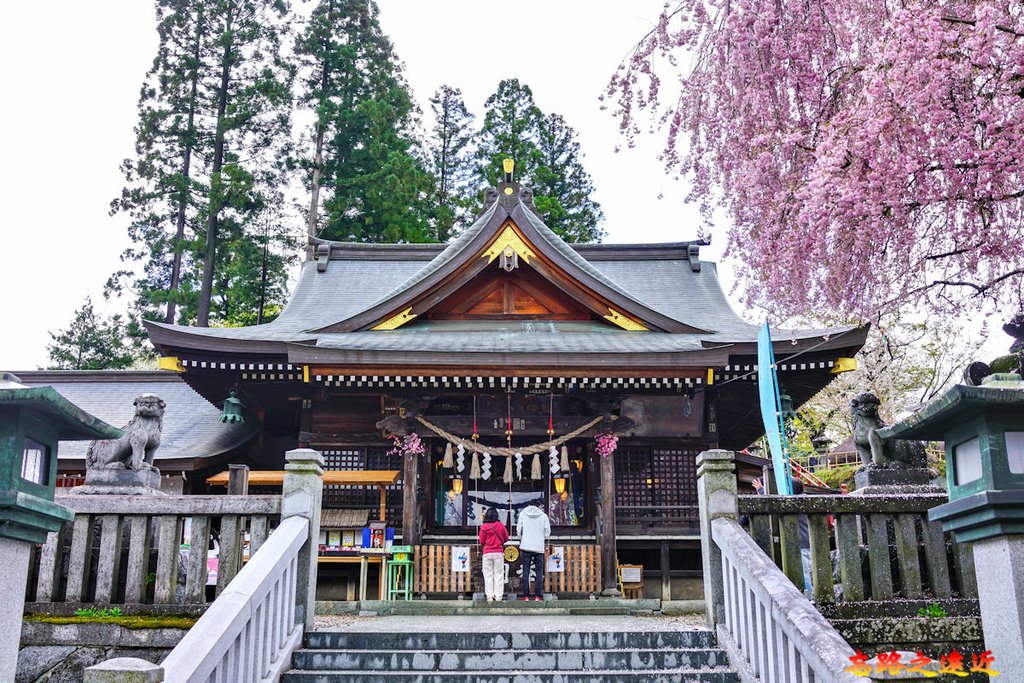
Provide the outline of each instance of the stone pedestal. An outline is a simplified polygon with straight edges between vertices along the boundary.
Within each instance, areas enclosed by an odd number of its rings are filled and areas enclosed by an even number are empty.
[[[76,495],[142,495],[146,496],[165,495],[160,491],[161,481],[160,471],[156,468],[151,467],[144,469],[108,468],[96,469],[88,469],[86,473],[85,484],[71,489],[68,493]]]
[[[869,465],[856,472],[854,477],[855,491],[850,495],[884,495],[912,493],[944,493],[944,490],[931,484],[931,477],[927,469],[885,468]]]
[[[3,570],[0,574],[0,591],[10,608],[0,622],[0,681],[15,681],[22,623],[22,610],[27,582],[29,553],[30,543],[0,537],[0,558],[3,558]]]
[[[992,651],[995,661],[992,668],[1001,672],[1009,673],[1011,678],[1024,673],[1024,535],[1005,535],[973,542],[973,550],[979,598],[986,648]]]
[[[298,554],[296,574],[296,595],[297,619],[302,622],[307,632],[313,630],[313,622],[317,577],[317,563],[323,484],[323,458],[319,452],[306,448],[286,452],[285,476],[283,481],[281,520],[296,516],[306,518],[310,524],[309,536]]]
[[[721,553],[711,536],[711,522],[720,516],[738,520],[737,487],[733,452],[715,449],[702,452],[697,458],[697,481],[706,615],[708,626],[713,632],[723,617],[724,601],[724,589]]]

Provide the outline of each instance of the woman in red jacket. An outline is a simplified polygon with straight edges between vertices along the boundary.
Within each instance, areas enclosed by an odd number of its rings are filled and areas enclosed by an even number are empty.
[[[503,599],[504,583],[504,545],[509,537],[508,531],[499,519],[496,509],[492,507],[487,509],[484,515],[484,523],[479,530],[479,542],[482,547],[482,564],[486,596],[489,601],[499,601]]]

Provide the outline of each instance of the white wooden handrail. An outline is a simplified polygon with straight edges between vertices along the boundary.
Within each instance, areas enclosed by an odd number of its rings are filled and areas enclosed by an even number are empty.
[[[303,628],[295,619],[295,585],[298,554],[309,533],[308,519],[292,517],[282,521],[265,543],[162,663],[166,681],[188,683],[211,681],[274,681],[289,662],[290,654],[302,637]]]
[[[727,650],[744,683],[755,680],[771,683],[792,683],[812,680],[816,683],[853,683],[866,680],[846,671],[855,652],[839,633],[735,521],[724,516],[711,521],[712,538],[721,553],[724,584],[724,615],[717,629],[720,642]]]

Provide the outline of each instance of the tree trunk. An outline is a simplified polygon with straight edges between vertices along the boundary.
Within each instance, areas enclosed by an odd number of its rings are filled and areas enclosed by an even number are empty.
[[[193,53],[194,64],[191,76],[188,118],[182,171],[183,185],[178,203],[174,249],[168,301],[164,322],[171,324],[175,323],[176,309],[175,296],[180,284],[181,256],[188,197],[188,182],[190,178],[190,164],[194,141],[194,124],[197,96],[200,51],[203,33],[202,14],[200,10],[197,20],[196,38]]]
[[[216,132],[211,170],[211,183],[209,205],[209,212],[203,273],[196,326],[208,327],[211,303],[213,278],[214,277],[220,205],[221,182],[220,175],[223,164],[225,140],[225,115],[230,78],[233,40],[231,21],[231,13],[234,7],[228,6],[226,32],[229,36],[223,50],[221,79],[218,96]]]
[[[323,141],[325,132],[323,123],[317,120],[316,133],[314,163],[311,181],[311,198],[307,229],[307,239],[306,260],[312,260],[314,253],[313,241],[317,236],[320,183],[322,168],[322,159]],[[322,96],[326,95],[329,79],[328,59],[326,52],[328,48],[328,42],[324,41],[325,52],[322,66],[320,86]]]

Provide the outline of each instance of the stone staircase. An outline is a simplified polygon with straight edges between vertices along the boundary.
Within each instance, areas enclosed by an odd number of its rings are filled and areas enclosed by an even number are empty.
[[[725,652],[717,648],[713,635],[708,630],[562,631],[517,632],[503,629],[451,632],[441,627],[433,633],[371,630],[315,631],[307,634],[305,647],[293,653],[293,668],[281,677],[286,683],[368,683],[372,681],[432,683],[443,681],[561,683],[590,682],[601,683],[641,681],[691,683],[739,683],[738,675],[730,668]]]

